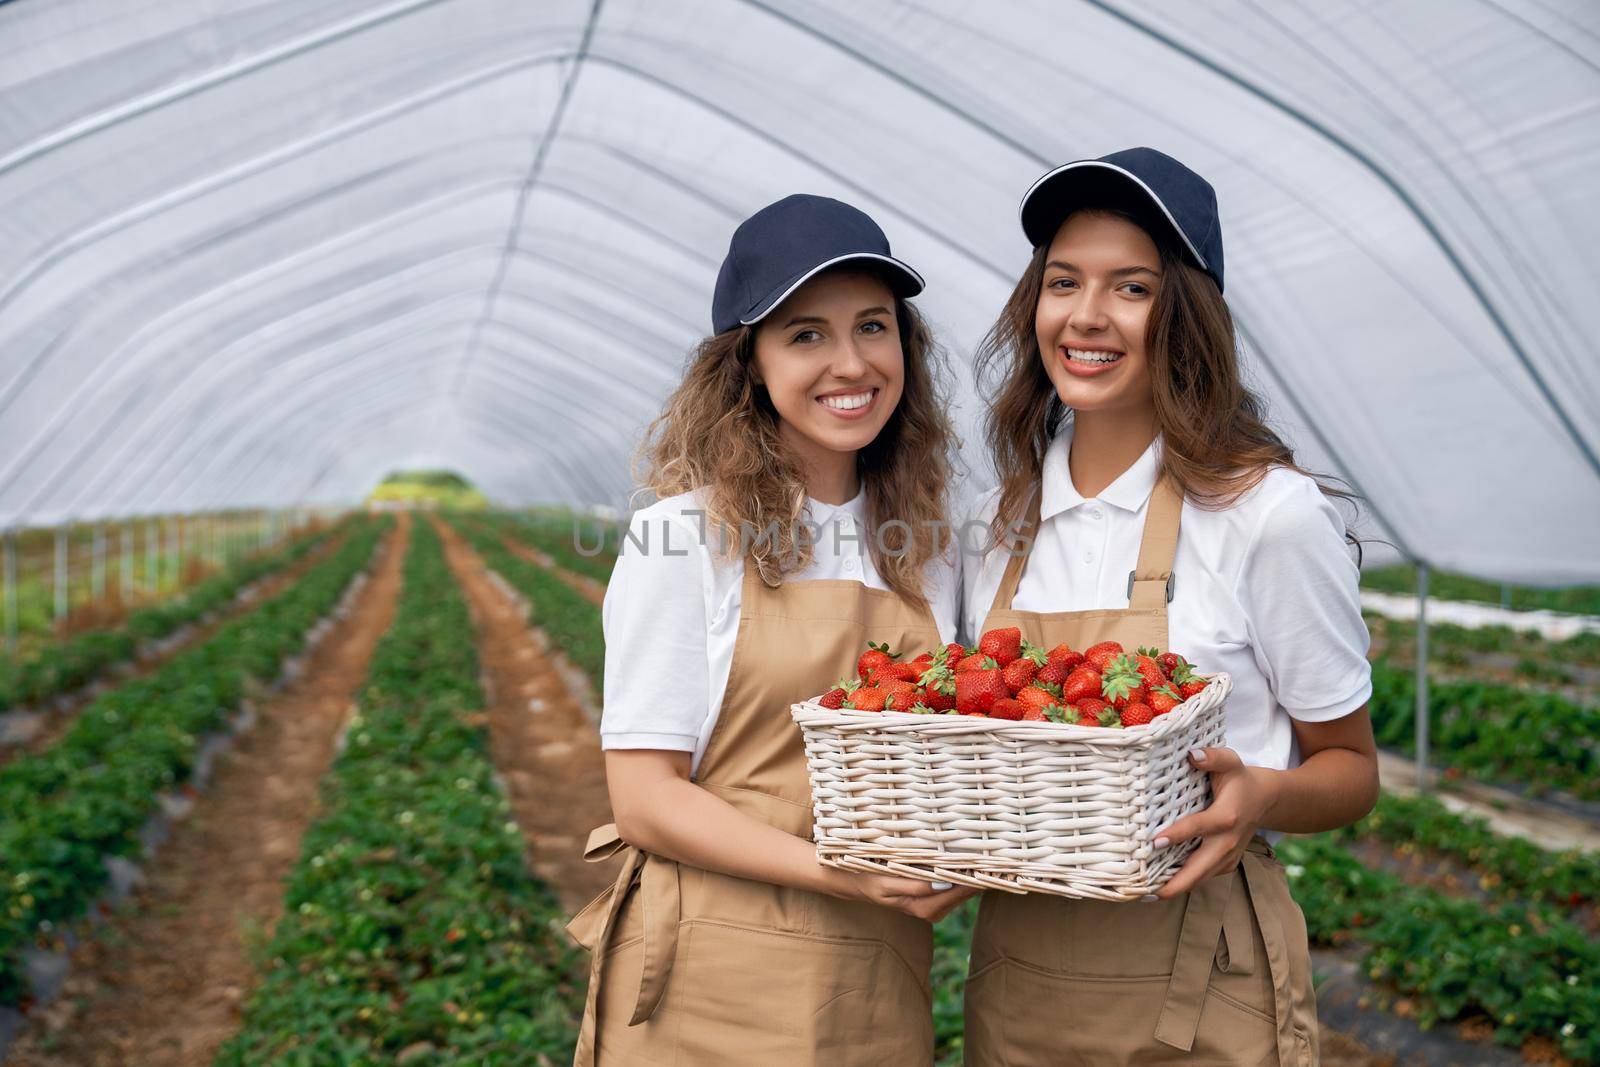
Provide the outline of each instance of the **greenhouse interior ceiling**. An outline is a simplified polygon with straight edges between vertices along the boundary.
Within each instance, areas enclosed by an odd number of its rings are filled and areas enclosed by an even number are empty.
[[[453,0],[14,0],[0,5],[0,526],[167,512],[354,502],[396,466],[461,469],[498,502],[627,508],[632,453],[706,332],[713,280],[737,221],[795,190],[837,196],[869,211],[928,283],[919,301],[949,354],[949,391],[966,446],[968,498],[990,483],[971,357],[1030,254],[1016,219],[1020,194],[1050,166],[1151,144],[1189,163],[1215,183],[1228,240],[1228,292],[1251,379],[1306,466],[1346,480],[1365,501],[1365,533],[1435,566],[1530,583],[1600,579],[1600,215],[1592,204],[1600,157],[1600,6],[1590,0],[1145,4],[1090,0],[1063,3]]]

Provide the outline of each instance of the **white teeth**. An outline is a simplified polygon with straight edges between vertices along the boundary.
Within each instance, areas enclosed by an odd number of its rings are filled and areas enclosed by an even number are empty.
[[[824,405],[837,410],[855,410],[867,406],[875,395],[876,389],[861,393],[836,396],[828,396],[819,398]]]
[[[1122,354],[1118,353],[1067,348],[1068,355],[1073,361],[1087,363],[1102,364],[1114,362],[1122,358]]]

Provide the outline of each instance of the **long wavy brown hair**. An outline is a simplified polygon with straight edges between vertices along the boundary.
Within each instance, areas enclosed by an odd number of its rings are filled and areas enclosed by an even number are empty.
[[[1257,485],[1273,466],[1287,467],[1313,478],[1326,495],[1356,505],[1355,494],[1298,465],[1291,449],[1266,422],[1264,404],[1242,381],[1231,313],[1214,279],[1185,260],[1168,230],[1143,211],[1109,201],[1077,209],[1124,219],[1148,232],[1160,252],[1162,275],[1148,322],[1145,345],[1153,388],[1155,420],[1162,439],[1162,467],[1191,503],[1212,510],[1228,507]],[[980,381],[998,373],[998,385],[991,393],[985,429],[1001,487],[992,533],[999,540],[1007,529],[1020,521],[1041,478],[1045,454],[1053,438],[1071,416],[1044,369],[1035,324],[1049,244],[1039,246],[978,351],[976,365]]]
[[[726,531],[729,552],[745,549],[746,559],[772,587],[805,568],[814,556],[810,545],[795,535],[805,507],[806,485],[804,466],[779,433],[780,418],[764,387],[753,378],[756,327],[742,326],[704,338],[690,355],[685,378],[648,429],[640,449],[641,484],[661,498],[705,488],[707,527]],[[888,586],[903,599],[922,597],[925,565],[948,550],[952,536],[945,519],[954,435],[938,385],[943,356],[923,318],[913,305],[900,298],[894,306],[904,358],[904,388],[898,406],[875,440],[857,454],[857,467],[865,492],[869,530],[864,533],[875,567]],[[754,536],[773,528],[775,537]]]

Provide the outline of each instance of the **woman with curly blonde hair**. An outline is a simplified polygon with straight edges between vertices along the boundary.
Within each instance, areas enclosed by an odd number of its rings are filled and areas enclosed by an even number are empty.
[[[856,674],[856,657],[871,642],[899,649],[936,647],[955,638],[957,588],[955,539],[943,524],[952,436],[935,379],[937,349],[910,298],[923,288],[919,274],[892,256],[882,230],[863,212],[833,199],[796,195],[768,206],[738,226],[716,282],[712,334],[693,353],[684,380],[646,436],[647,486],[659,500],[634,516],[605,601],[606,672],[602,736],[615,824],[595,832],[590,858],[626,854],[617,882],[576,917],[570,929],[594,956],[578,1062],[918,1065],[932,1063],[930,925],[967,894],[912,880],[820,866],[811,843],[811,799],[801,738],[788,707]]]

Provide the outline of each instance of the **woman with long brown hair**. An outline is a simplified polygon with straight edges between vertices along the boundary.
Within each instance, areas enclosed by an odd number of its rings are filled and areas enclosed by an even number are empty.
[[[810,841],[811,800],[801,739],[788,707],[856,674],[856,659],[869,642],[928,649],[954,639],[959,581],[944,505],[952,437],[938,390],[932,337],[909,299],[923,288],[917,272],[892,257],[882,230],[862,211],[826,197],[792,196],[768,206],[737,227],[718,277],[712,315],[715,332],[697,347],[682,383],[647,436],[645,485],[659,499],[635,514],[604,601],[605,695],[601,732],[615,823],[590,837],[591,858],[626,854],[619,877],[568,928],[593,954],[588,1003],[577,1053],[578,1063],[853,1065],[924,1067],[932,1061],[930,924],[967,895],[920,881],[823,868]]]
[[[1269,840],[1279,832],[1316,832],[1350,824],[1369,811],[1378,795],[1375,748],[1366,707],[1371,688],[1355,561],[1335,501],[1348,495],[1303,471],[1243,382],[1223,282],[1222,238],[1214,191],[1198,174],[1158,151],[1136,148],[1055,168],[1027,192],[1020,215],[1034,254],[979,355],[981,372],[996,380],[987,429],[1001,483],[981,513],[1001,544],[967,574],[967,633],[1017,625],[1034,644],[1084,649],[1103,641],[1181,651],[1201,671],[1231,674],[1224,747],[1194,750],[1188,757],[1211,777],[1211,805],[1155,832],[1152,848],[1201,841],[1155,899],[1123,904],[1036,895],[985,894],[975,934],[966,1003],[968,1064],[1311,1064],[1317,1060],[1317,1026],[1305,926]]]

